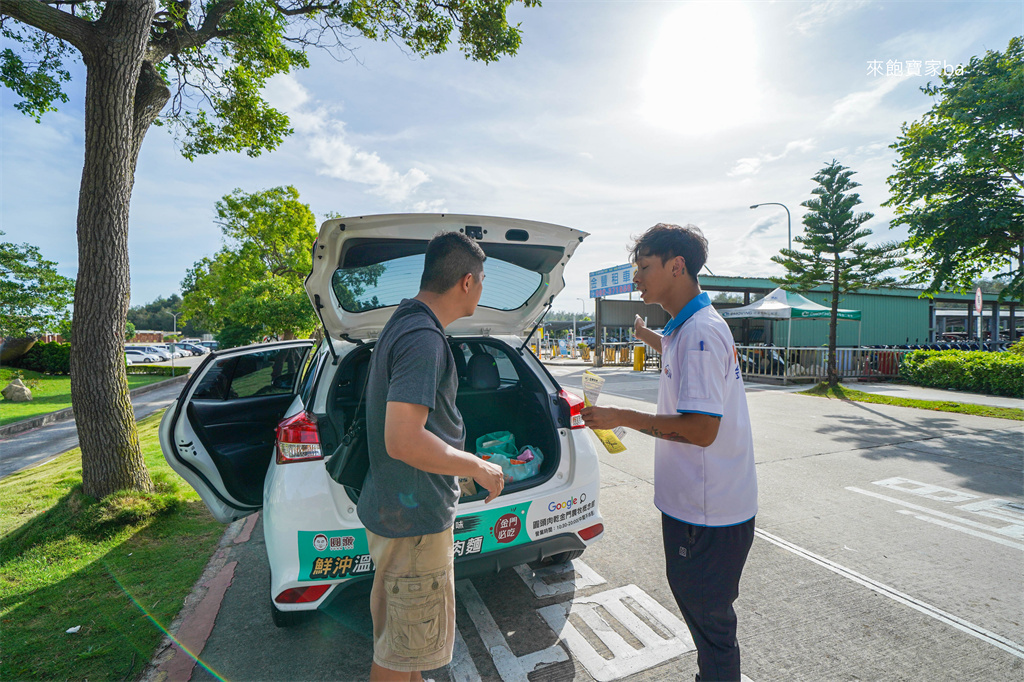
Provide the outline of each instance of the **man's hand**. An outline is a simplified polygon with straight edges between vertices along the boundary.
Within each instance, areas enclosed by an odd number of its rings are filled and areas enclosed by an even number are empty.
[[[581,415],[584,421],[585,425],[593,429],[611,429],[622,424],[621,416],[621,412],[618,408],[590,406],[584,407],[581,411]]]
[[[473,476],[476,483],[487,490],[489,494],[483,502],[487,503],[491,501],[500,495],[503,489],[505,481],[504,473],[501,467],[497,465],[479,458],[480,468],[478,473]]]
[[[646,325],[643,319],[637,314],[634,321],[634,336],[639,339],[641,338],[641,332],[647,329]]]

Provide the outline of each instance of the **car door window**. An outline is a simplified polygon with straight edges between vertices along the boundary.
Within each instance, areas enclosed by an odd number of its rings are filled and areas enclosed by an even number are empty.
[[[207,372],[193,394],[193,399],[208,400],[224,400],[286,394],[291,394],[308,349],[304,347],[293,347],[267,350],[240,356],[219,359]]]

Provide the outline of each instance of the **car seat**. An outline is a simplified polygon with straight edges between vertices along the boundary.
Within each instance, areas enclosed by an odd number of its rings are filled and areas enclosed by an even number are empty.
[[[500,380],[499,373],[495,359],[489,354],[483,353],[473,356],[469,361],[467,367],[467,376],[470,388],[481,390],[492,390],[497,389],[500,385]]]

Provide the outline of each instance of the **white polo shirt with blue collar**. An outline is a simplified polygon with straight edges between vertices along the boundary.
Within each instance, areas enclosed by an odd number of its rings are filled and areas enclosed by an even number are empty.
[[[699,413],[722,417],[716,440],[708,448],[657,438],[655,446],[655,506],[666,515],[693,525],[722,527],[744,523],[757,513],[757,486],[750,418],[734,342],[728,325],[713,307],[707,294],[701,293],[687,304],[664,328],[662,342],[662,368],[659,385],[658,414]]]

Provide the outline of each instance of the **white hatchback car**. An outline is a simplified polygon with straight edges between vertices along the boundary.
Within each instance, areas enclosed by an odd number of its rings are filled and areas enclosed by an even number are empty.
[[[265,542],[271,570],[270,602],[275,624],[285,626],[330,603],[347,587],[371,577],[373,570],[364,529],[356,513],[357,494],[328,477],[323,459],[333,453],[354,415],[376,337],[400,301],[417,294],[426,244],[440,230],[460,230],[476,240],[486,253],[484,292],[474,316],[456,321],[446,329],[460,375],[457,403],[466,424],[468,450],[485,434],[509,430],[519,446],[529,445],[543,455],[541,466],[532,477],[507,483],[501,497],[484,505],[485,491],[461,497],[454,529],[457,577],[493,571],[537,560],[568,561],[602,536],[604,528],[598,505],[600,463],[580,416],[584,401],[563,390],[526,345],[525,338],[563,287],[562,270],[586,233],[565,227],[529,221],[477,216],[407,214],[331,219],[323,224],[313,248],[313,265],[305,287],[327,333],[323,341],[287,341],[216,352],[207,356],[165,414],[159,431],[163,451],[169,464],[196,489],[218,521],[229,522],[263,509]]]

